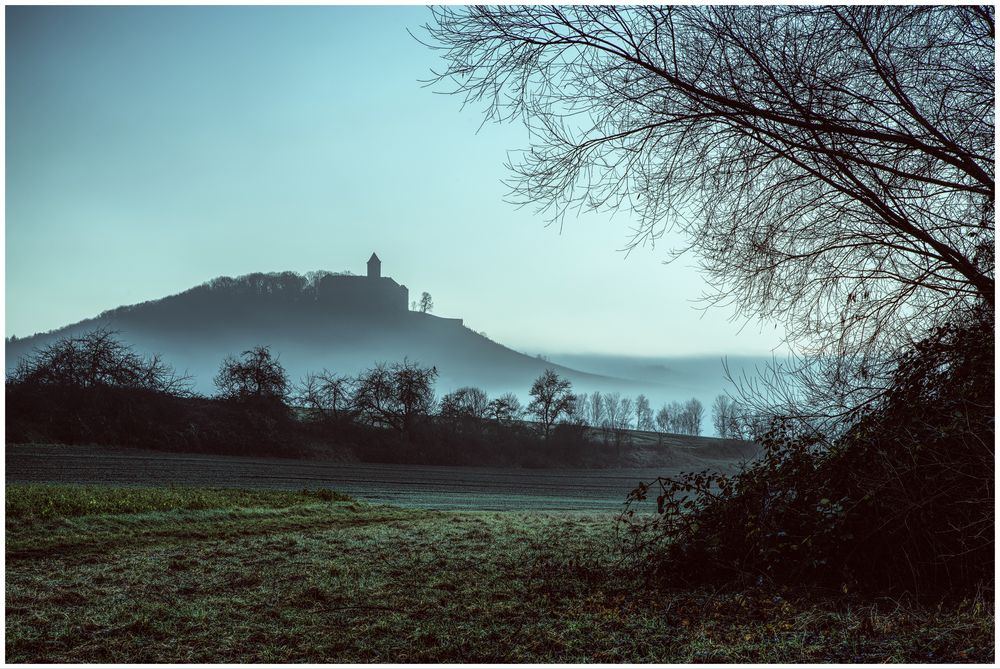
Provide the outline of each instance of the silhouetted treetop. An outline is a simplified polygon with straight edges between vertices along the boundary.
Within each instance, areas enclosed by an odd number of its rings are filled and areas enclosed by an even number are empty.
[[[241,402],[254,401],[273,402],[282,405],[287,404],[290,392],[289,380],[284,368],[267,346],[257,346],[242,353],[240,357],[228,356],[223,362],[214,380],[221,398]]]
[[[74,388],[89,388],[110,387],[149,391],[184,396],[190,393],[191,378],[178,374],[157,355],[142,356],[120,340],[116,332],[106,329],[98,329],[80,336],[62,338],[51,344],[34,350],[31,354],[20,359],[8,379],[9,383],[33,386],[58,386]]]
[[[334,272],[319,270],[309,272],[304,275],[290,271],[265,273],[259,272],[234,277],[222,276],[210,280],[200,285],[163,299],[174,299],[207,294],[222,295],[239,298],[244,297],[265,298],[283,302],[314,301],[318,299],[319,285],[324,278],[338,276],[356,276],[350,272]],[[101,313],[99,317],[104,318],[130,311],[159,300],[155,300],[132,305],[119,307]]]

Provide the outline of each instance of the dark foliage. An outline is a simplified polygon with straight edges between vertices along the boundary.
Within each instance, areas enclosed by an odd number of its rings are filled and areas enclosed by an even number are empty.
[[[292,272],[253,273],[236,277],[221,276],[178,294],[163,299],[172,302],[186,297],[189,304],[198,304],[200,300],[210,295],[224,295],[235,301],[243,299],[252,300],[259,304],[261,300],[284,303],[315,302],[318,298],[320,282],[326,277],[335,276],[351,276],[351,272],[332,272],[320,270],[311,272],[304,275]],[[110,317],[140,310],[153,302],[144,302],[134,305],[124,306],[103,312],[100,317]]]
[[[160,450],[241,455],[295,456],[304,453],[306,443],[296,430],[287,428],[293,424],[289,418],[258,411],[250,411],[240,404],[199,397],[179,397],[128,388],[78,388],[59,386],[18,385],[8,384],[6,395],[6,439],[8,443],[102,444]]]
[[[73,444],[95,443],[146,448],[211,453],[293,455],[302,451],[301,441],[288,429],[290,418],[284,404],[272,395],[248,396],[233,394],[247,401],[234,403],[191,396],[187,378],[179,376],[156,355],[144,359],[108,330],[98,330],[79,337],[64,338],[19,361],[6,383],[6,440],[13,443],[42,441]],[[262,379],[246,378],[247,383]]]
[[[994,320],[991,308],[934,331],[899,362],[893,385],[887,396],[829,448],[819,448],[817,437],[796,432],[786,423],[776,421],[763,440],[764,454],[738,475],[729,477],[703,472],[644,485],[632,492],[622,520],[627,549],[652,560],[663,572],[696,580],[740,575],[786,583],[808,581],[827,586],[877,593],[909,593],[919,596],[966,595],[981,587],[993,588],[994,558]],[[652,520],[638,516],[631,504],[657,493],[658,516]]]

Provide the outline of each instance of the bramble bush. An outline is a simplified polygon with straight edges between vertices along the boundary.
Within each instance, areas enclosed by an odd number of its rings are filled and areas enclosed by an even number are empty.
[[[619,526],[624,548],[663,576],[691,581],[742,578],[784,583],[808,583],[873,593],[909,593],[918,597],[962,596],[994,587],[994,319],[992,307],[984,307],[965,321],[940,327],[899,360],[891,389],[830,447],[820,447],[818,438],[796,430],[792,422],[776,420],[761,442],[762,455],[731,477],[705,471],[643,484],[630,494]],[[656,494],[658,513],[651,518],[636,512],[636,503]]]

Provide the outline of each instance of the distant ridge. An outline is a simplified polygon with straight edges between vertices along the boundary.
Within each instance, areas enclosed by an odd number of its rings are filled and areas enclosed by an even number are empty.
[[[292,272],[254,273],[233,278],[222,276],[172,296],[104,311],[96,317],[6,343],[7,369],[11,370],[19,358],[59,338],[103,327],[119,331],[121,339],[143,353],[159,352],[170,365],[193,376],[198,392],[213,393],[213,378],[223,357],[259,345],[268,345],[279,357],[294,382],[306,373],[324,368],[351,375],[376,363],[407,359],[439,368],[438,393],[442,394],[463,385],[476,385],[492,393],[512,391],[525,397],[531,382],[548,367],[569,378],[580,391],[632,391],[641,386],[637,382],[582,372],[519,353],[465,327],[460,319],[450,319],[408,310],[406,306],[406,287],[373,272],[369,262],[369,276],[321,271],[300,274]]]

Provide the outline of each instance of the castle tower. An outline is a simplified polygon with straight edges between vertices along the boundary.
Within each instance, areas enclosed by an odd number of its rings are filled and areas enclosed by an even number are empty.
[[[381,278],[381,261],[373,251],[373,253],[367,263],[367,274],[368,278]]]

